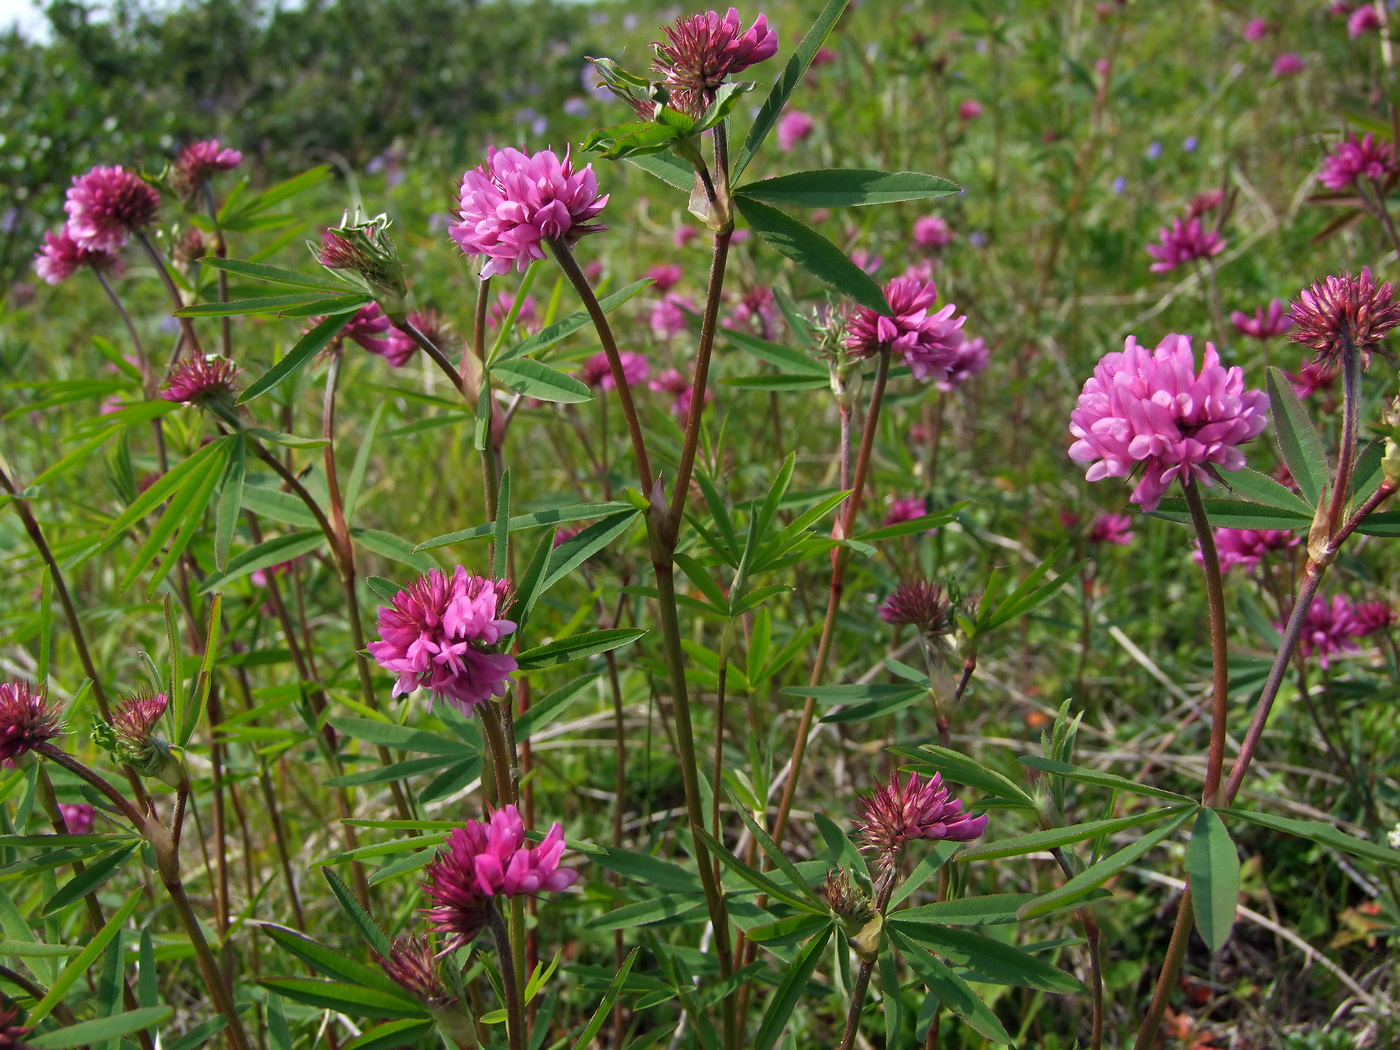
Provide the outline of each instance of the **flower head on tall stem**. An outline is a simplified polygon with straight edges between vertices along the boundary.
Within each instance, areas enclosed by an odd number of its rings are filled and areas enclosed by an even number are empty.
[[[796,110],[789,110],[780,118],[776,127],[776,132],[779,149],[785,152],[791,151],[799,143],[806,140],[815,128],[815,121],[809,114]]]
[[[666,42],[655,43],[656,60],[653,67],[662,75],[675,107],[696,117],[704,111],[725,79],[774,56],[778,47],[778,35],[768,27],[766,15],[760,14],[748,29],[744,30],[737,10],[731,7],[723,17],[714,11],[676,19],[674,26],[665,27]]]
[[[936,312],[930,312],[939,295],[934,282],[907,275],[894,278],[884,288],[892,313],[883,315],[865,306],[858,306],[850,317],[844,346],[858,360],[872,356],[886,345],[900,355],[917,379],[946,380],[950,369],[958,362],[958,350],[966,340],[962,327],[966,320],[965,316],[955,316],[956,306],[950,303]]]
[[[1268,553],[1284,551],[1298,546],[1301,542],[1301,537],[1287,530],[1266,530],[1218,528],[1212,532],[1221,569],[1227,572],[1236,565],[1252,571]],[[1195,555],[1197,561],[1201,560],[1199,548]]]
[[[1273,65],[1271,70],[1274,77],[1279,78],[1301,74],[1306,68],[1304,61],[1296,52],[1284,52],[1278,56]]]
[[[1357,602],[1353,607],[1352,611],[1359,637],[1387,630],[1396,622],[1396,611],[1388,602],[1380,601]]]
[[[1085,477],[1092,482],[1107,477],[1127,477],[1141,466],[1144,475],[1130,498],[1148,512],[1155,510],[1170,483],[1178,477],[1211,483],[1210,469],[1238,470],[1246,464],[1238,445],[1260,434],[1267,424],[1267,395],[1261,390],[1246,390],[1240,367],[1223,368],[1213,345],[1207,342],[1201,368],[1197,373],[1190,337],[1170,334],[1151,352],[1129,335],[1124,351],[1105,354],[1085,384],[1071,418],[1070,431],[1075,440],[1068,453],[1074,461],[1089,465]]]
[[[1170,227],[1163,226],[1159,229],[1160,243],[1147,246],[1146,252],[1156,260],[1149,268],[1152,273],[1167,272],[1194,260],[1210,258],[1222,252],[1227,244],[1217,231],[1204,228],[1199,218],[1193,217],[1184,220],[1177,218]]]
[[[465,827],[452,830],[444,847],[428,868],[424,892],[433,905],[426,913],[437,931],[453,935],[448,948],[467,944],[484,926],[490,898],[498,895],[509,897],[561,891],[573,885],[579,876],[576,870],[559,867],[564,847],[562,825],[555,823],[538,846],[526,847],[523,820],[514,804],[494,811],[489,821],[467,820]]]
[[[120,273],[124,261],[114,251],[86,249],[80,246],[65,227],[57,233],[45,232],[45,244],[34,257],[34,269],[38,276],[51,285],[58,285],[80,269],[87,268],[106,274]]]
[[[1353,606],[1344,595],[1336,594],[1329,600],[1319,595],[1315,596],[1304,619],[1298,643],[1299,650],[1305,659],[1316,655],[1320,666],[1325,669],[1329,668],[1331,658],[1339,653],[1359,649],[1355,639],[1366,633],[1364,625],[1357,620]],[[1277,627],[1282,630],[1285,624],[1279,623]]]
[[[65,209],[68,215],[66,230],[79,247],[91,251],[117,251],[126,244],[130,236],[155,222],[160,202],[158,191],[135,173],[116,166],[94,168],[83,176],[75,176],[67,194]]]
[[[931,214],[915,219],[912,230],[912,241],[917,247],[934,251],[939,251],[951,244],[956,235],[950,225],[939,215]]]
[[[349,271],[358,276],[386,315],[391,319],[401,322],[406,316],[407,285],[395,243],[388,232],[393,222],[384,214],[367,219],[356,209],[355,213],[345,212],[341,225],[324,231],[317,255],[318,261],[328,269]]]
[[[155,777],[177,788],[184,780],[183,767],[171,752],[169,744],[154,733],[169,704],[166,695],[146,688],[126,695],[118,706],[112,710],[110,722],[94,722],[93,740],[108,753],[113,761],[130,766],[143,776]]]
[[[1393,143],[1377,139],[1372,132],[1359,139],[1353,132],[1325,158],[1317,180],[1329,188],[1339,191],[1356,183],[1358,179],[1366,177],[1381,185],[1399,171]]]
[[[1266,307],[1258,307],[1252,316],[1240,311],[1233,311],[1229,318],[1236,330],[1242,335],[1262,341],[1286,333],[1293,328],[1293,319],[1286,310],[1282,300],[1275,296]]]
[[[575,172],[568,154],[561,160],[551,149],[532,154],[511,148],[490,148],[486,165],[465,172],[460,187],[460,221],[449,227],[449,233],[466,254],[487,257],[479,275],[484,278],[510,272],[512,265],[523,274],[532,261],[546,258],[543,241],[549,237],[569,244],[606,227],[590,222],[607,204],[608,196],[599,194],[596,176],[590,164]]]
[[[489,651],[517,629],[515,622],[500,617],[508,586],[506,581],[470,575],[459,565],[451,577],[434,568],[396,595],[391,606],[378,609],[381,640],[369,643],[368,650],[381,666],[399,675],[392,695],[404,695],[422,687],[469,715],[479,702],[504,694],[517,661],[510,654]]]
[[[43,690],[36,690],[24,681],[0,683],[0,761],[10,761],[62,733],[58,713]]]
[[[580,380],[591,388],[606,390],[615,389],[616,385],[606,353],[599,352],[586,360],[580,372]],[[649,371],[649,362],[643,355],[629,352],[621,352],[619,357],[624,377],[629,386],[635,386],[645,381]]]
[[[235,389],[234,382],[240,371],[230,360],[214,355],[188,354],[179,359],[168,374],[159,395],[163,400],[206,407],[231,407],[234,401]]]
[[[1368,2],[1363,4],[1350,14],[1347,21],[1347,31],[1350,39],[1356,39],[1368,32],[1379,32],[1382,27],[1382,22],[1379,14],[1373,5]]]
[[[924,636],[949,635],[956,627],[954,601],[946,595],[941,584],[920,579],[902,581],[893,593],[879,606],[879,615],[884,622],[894,625],[915,626]]]
[[[1130,515],[1122,514],[1105,513],[1097,515],[1093,522],[1087,537],[1088,542],[1092,544],[1110,544],[1120,546],[1130,545],[1134,537],[1132,529],[1133,520]]]
[[[896,772],[892,780],[859,801],[860,813],[856,820],[861,832],[862,849],[874,853],[882,873],[887,874],[897,868],[907,842],[914,839],[969,841],[981,835],[989,821],[986,816],[973,817],[963,811],[961,800],[951,798],[938,773],[927,780],[912,772],[903,783]]]
[[[217,139],[193,142],[183,149],[171,167],[170,180],[171,187],[185,200],[190,200],[205,182],[217,173],[236,169],[242,162],[243,156],[240,151],[222,146]]]
[[[1369,366],[1371,352],[1379,348],[1383,336],[1400,323],[1400,304],[1396,300],[1394,287],[1389,281],[1377,286],[1368,267],[1364,267],[1358,277],[1344,271],[1340,276],[1330,276],[1302,291],[1289,309],[1296,326],[1291,339],[1315,350],[1317,362],[1341,360],[1348,343],[1361,353],[1363,362]]]

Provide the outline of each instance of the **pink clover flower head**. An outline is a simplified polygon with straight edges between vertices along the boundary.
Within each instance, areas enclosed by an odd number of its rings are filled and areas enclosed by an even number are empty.
[[[79,247],[91,251],[115,252],[124,246],[131,235],[155,221],[160,204],[159,193],[136,173],[116,167],[94,167],[84,175],[74,177],[64,206],[68,216],[66,231]]]
[[[1298,644],[1304,659],[1316,654],[1319,664],[1325,669],[1329,667],[1331,658],[1341,652],[1356,651],[1359,647],[1354,639],[1364,633],[1363,625],[1356,620],[1353,607],[1345,596],[1338,594],[1328,600],[1319,595],[1315,596],[1305,617]],[[1284,624],[1276,624],[1281,630]]]
[[[754,330],[763,338],[770,339],[772,334],[772,324],[776,321],[779,311],[772,288],[759,284],[746,292],[735,306],[730,314],[721,321],[722,327]]]
[[[1381,631],[1388,630],[1396,620],[1396,611],[1389,603],[1381,601],[1358,602],[1353,606],[1352,613],[1357,625],[1358,636],[1366,636]]]
[[[1253,42],[1263,38],[1268,32],[1269,26],[1267,20],[1260,18],[1256,18],[1250,20],[1245,26],[1242,34],[1244,41]]]
[[[1317,180],[1330,189],[1340,191],[1353,184],[1363,176],[1381,185],[1399,171],[1393,143],[1382,139],[1378,141],[1372,132],[1359,139],[1353,132],[1325,158]]]
[[[1369,3],[1365,3],[1349,15],[1347,22],[1347,31],[1350,39],[1356,39],[1368,32],[1378,32],[1382,27],[1381,17],[1373,5]]]
[[[122,701],[112,712],[110,725],[121,742],[134,749],[139,749],[148,743],[156,726],[168,707],[167,694],[152,692],[146,689],[126,695]]]
[[[676,286],[682,278],[683,274],[682,268],[676,264],[656,265],[646,271],[645,276],[651,280],[656,291],[664,294]]]
[[[396,595],[390,607],[380,607],[378,621],[381,640],[369,643],[368,651],[382,667],[399,674],[392,695],[405,695],[421,687],[467,714],[491,696],[503,696],[517,663],[511,654],[488,651],[516,630],[516,622],[499,617],[508,587],[506,581],[470,575],[459,565],[450,577],[440,570],[432,569]]]
[[[1170,334],[1151,352],[1129,335],[1123,351],[1105,354],[1083,387],[1069,425],[1074,441],[1069,451],[1072,460],[1088,465],[1086,480],[1096,481],[1106,477],[1127,477],[1141,465],[1144,474],[1130,499],[1148,512],[1155,510],[1171,482],[1180,477],[1184,483],[1191,477],[1210,485],[1208,466],[1233,472],[1246,464],[1238,445],[1260,434],[1267,425],[1268,396],[1261,390],[1245,390],[1242,369],[1222,367],[1213,344],[1207,342],[1201,369],[1197,373],[1190,337]]]
[[[34,257],[34,268],[38,276],[51,285],[57,285],[82,268],[88,268],[105,273],[119,273],[124,266],[120,256],[113,251],[85,249],[78,244],[65,227],[57,233],[45,232],[45,244]]]
[[[652,331],[658,338],[669,339],[686,331],[689,323],[687,312],[693,313],[698,309],[691,298],[668,291],[652,308],[649,320]]]
[[[890,504],[883,521],[883,527],[887,527],[926,516],[928,512],[926,501],[921,496],[895,497]]]
[[[731,7],[722,18],[716,10],[677,19],[674,26],[664,27],[666,42],[656,42],[654,68],[662,74],[676,106],[684,112],[697,116],[707,107],[724,80],[774,56],[778,47],[778,35],[768,27],[766,15],[760,13],[748,30],[743,30],[737,9]]]
[[[951,798],[938,772],[926,780],[912,772],[902,784],[897,773],[892,781],[859,800],[859,814],[856,820],[863,841],[861,849],[877,853],[879,867],[887,872],[896,867],[907,842],[914,839],[969,841],[983,834],[988,821],[986,816],[973,817],[963,811],[961,800]]]
[[[413,338],[390,323],[381,313],[378,317],[371,317],[368,328],[357,341],[370,352],[382,357],[393,367],[404,367],[420,348]],[[429,309],[409,313],[408,321],[438,347],[442,348],[447,334],[445,320],[437,311]],[[385,323],[385,335],[382,339],[368,333],[378,330],[378,324]]]
[[[1195,218],[1206,214],[1220,207],[1224,199],[1224,193],[1220,188],[1202,191],[1192,198],[1188,206],[1188,218]]]
[[[1291,303],[1290,312],[1296,327],[1290,339],[1314,349],[1318,362],[1326,360],[1340,361],[1345,352],[1348,341],[1361,352],[1363,361],[1369,365],[1371,351],[1379,347],[1382,337],[1400,323],[1400,304],[1396,300],[1394,286],[1389,282],[1376,286],[1369,268],[1364,267],[1358,277],[1345,272],[1340,276],[1330,276],[1306,289]]]
[[[172,186],[187,200],[197,192],[204,182],[218,172],[233,170],[242,163],[243,156],[240,151],[222,146],[217,139],[193,142],[181,151],[173,165],[171,175]]]
[[[677,248],[684,248],[699,237],[699,230],[696,226],[689,224],[684,224],[675,231],[673,237],[674,243]]]
[[[972,99],[968,99],[961,102],[957,110],[959,119],[965,122],[973,120],[980,116],[983,111],[983,106],[976,100]]]
[[[606,390],[616,389],[616,383],[606,353],[600,352],[591,357],[585,362],[580,374],[580,380],[591,388]],[[629,387],[638,385],[646,380],[649,370],[649,362],[642,354],[623,352],[618,355],[624,377]]]
[[[95,808],[89,804],[66,804],[60,803],[58,807],[70,834],[83,835],[90,833],[95,825]]]
[[[1131,543],[1135,535],[1132,530],[1133,518],[1126,514],[1102,513],[1094,519],[1087,538],[1091,544],[1111,544],[1125,547]]]
[[[950,634],[956,627],[954,603],[944,595],[942,584],[921,579],[902,581],[896,589],[879,607],[880,619],[892,625],[909,625],[918,627],[923,634],[929,636]]]
[[[1205,230],[1199,218],[1176,219],[1171,227],[1162,226],[1159,231],[1160,244],[1149,245],[1146,250],[1157,261],[1149,267],[1151,272],[1167,272],[1194,260],[1212,257],[1223,251],[1227,244],[1215,230]]]
[[[576,870],[559,867],[564,848],[562,825],[556,822],[538,846],[526,847],[523,822],[514,804],[494,811],[489,821],[467,820],[465,827],[452,830],[444,848],[428,867],[424,893],[434,906],[424,912],[435,930],[452,935],[448,947],[459,947],[473,939],[485,923],[485,910],[491,897],[531,895],[543,892],[559,892],[572,886],[580,876]]]
[[[370,352],[383,355],[385,349],[383,335],[391,330],[392,324],[377,302],[370,302],[356,312],[340,333],[340,338],[349,338]]]
[[[815,126],[814,118],[804,112],[796,110],[788,110],[778,121],[776,132],[779,149],[783,151],[790,151],[799,143],[806,140],[811,134]]]
[[[1278,56],[1272,67],[1272,75],[1277,78],[1297,75],[1303,72],[1306,67],[1302,58],[1294,52],[1284,52]]]
[[[1287,530],[1265,530],[1218,528],[1212,532],[1222,570],[1227,571],[1238,565],[1250,571],[1258,566],[1266,554],[1290,549],[1299,545],[1302,538]],[[1200,561],[1199,549],[1195,558]]]
[[[892,313],[888,317],[866,307],[858,306],[848,322],[845,346],[856,358],[869,357],[886,345],[899,354],[917,379],[945,380],[957,360],[957,352],[966,338],[961,330],[966,316],[954,316],[956,307],[950,303],[936,312],[930,312],[937,298],[937,288],[933,282],[906,275],[894,278],[884,288]]]
[[[937,381],[936,386],[940,391],[950,392],[959,387],[972,377],[985,371],[989,360],[990,349],[982,337],[966,339],[954,349],[954,358],[947,368],[947,374],[944,379]]]
[[[491,327],[499,327],[509,315],[515,300],[515,294],[510,292],[501,292],[489,308],[488,323]],[[534,297],[527,295],[522,301],[514,323],[515,327],[527,332],[533,329],[537,320],[537,305]]]
[[[649,381],[649,389],[656,392],[669,394],[672,398],[671,411],[683,420],[688,417],[693,401],[693,380],[675,368],[665,370],[658,378]],[[707,389],[704,395],[704,402],[708,405],[713,398],[712,392]]]
[[[1293,319],[1285,309],[1283,301],[1276,297],[1265,307],[1257,307],[1252,317],[1240,311],[1231,312],[1231,323],[1240,334],[1259,340],[1264,340],[1286,333],[1293,328]]]
[[[487,257],[479,275],[483,278],[508,273],[513,267],[523,274],[532,261],[546,258],[542,243],[547,237],[571,244],[585,235],[606,229],[600,224],[591,223],[607,203],[608,195],[599,195],[597,181],[591,164],[575,172],[567,152],[562,160],[549,149],[532,154],[511,148],[490,148],[486,165],[465,172],[460,187],[460,222],[449,226],[449,233],[466,254]]]
[[[935,251],[945,249],[957,236],[949,224],[941,216],[931,214],[918,218],[913,225],[913,243],[919,247]]]
[[[234,382],[240,370],[228,359],[215,355],[190,354],[181,358],[172,368],[159,395],[162,399],[173,402],[203,406],[214,404],[230,405],[234,399],[235,389]]]
[[[10,761],[55,737],[61,734],[57,711],[49,702],[47,695],[41,690],[36,691],[25,681],[0,683],[0,761]]]

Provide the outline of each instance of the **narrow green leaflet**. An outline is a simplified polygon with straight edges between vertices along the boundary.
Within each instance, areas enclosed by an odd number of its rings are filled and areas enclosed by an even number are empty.
[[[829,924],[821,934],[813,938],[799,954],[788,969],[769,1001],[756,1036],[756,1050],[771,1050],[778,1042],[797,1003],[801,999],[832,934],[833,928]]]
[[[987,860],[1015,856],[1021,856],[1086,840],[1099,838],[1139,825],[1150,823],[1176,815],[1180,812],[1180,807],[1166,807],[1118,818],[1085,822],[1064,827],[1034,832],[965,849],[959,856],[961,860]]]
[[[592,862],[663,893],[703,894],[703,887],[699,876],[669,861],[647,854],[616,847],[609,847],[579,843],[568,843],[571,847],[585,854]]]
[[[437,734],[405,727],[392,722],[348,716],[332,718],[329,723],[340,733],[380,746],[427,754],[463,758],[476,754],[475,749],[468,747],[464,742]]]
[[[382,1018],[406,1018],[427,1019],[429,1015],[424,1007],[402,996],[350,983],[309,978],[266,978],[258,982],[261,986],[286,998],[324,1009],[329,1009],[352,1016]]]
[[[230,559],[223,572],[207,578],[199,588],[199,593],[207,593],[221,589],[231,582],[269,566],[294,559],[317,549],[325,543],[325,536],[319,532],[300,532],[272,538],[242,552]]]
[[[1004,893],[952,899],[920,906],[893,913],[891,917],[907,923],[928,923],[943,926],[969,926],[1014,923],[1019,921],[1018,914],[1020,909],[1040,895],[1033,893]],[[1085,900],[1097,900],[1111,896],[1108,890],[1097,890],[1086,894]]]
[[[978,789],[989,795],[1010,801],[1023,808],[1034,808],[1034,800],[1017,784],[1005,776],[978,763],[960,752],[930,744],[913,750],[898,748],[890,749],[898,756],[912,761],[916,769],[930,769],[941,774],[944,779]]]
[[[521,652],[517,658],[518,667],[522,672],[550,667],[610,651],[629,644],[648,632],[641,629],[611,629],[578,634]]]
[[[494,374],[496,363],[522,358],[554,345],[591,323],[590,315],[585,311],[579,311],[547,326],[527,339],[513,347],[504,350],[489,362]],[[632,283],[600,300],[599,305],[605,314],[625,303],[650,286],[653,282],[649,277]]]
[[[1310,840],[1318,844],[1395,867],[1400,867],[1400,851],[1395,850],[1348,834],[1331,824],[1318,821],[1303,821],[1280,817],[1262,812],[1231,808],[1220,810],[1223,814],[1240,818],[1261,826]]]
[[[631,163],[670,185],[683,191],[690,192],[695,183],[695,169],[690,165],[670,152],[646,155],[634,154],[625,158]]]
[[[776,209],[737,192],[734,197],[735,204],[746,223],[768,244],[838,292],[883,315],[890,315],[891,309],[883,292],[873,278],[848,258],[839,248],[816,231]]]
[[[735,329],[724,329],[722,337],[735,346],[778,368],[785,373],[817,378],[830,383],[830,369],[804,351],[774,343]]]
[[[299,932],[271,923],[261,923],[260,928],[282,948],[297,958],[307,963],[325,976],[374,988],[413,1003],[414,999],[380,969],[363,964]]]
[[[620,501],[575,504],[559,508],[512,516],[508,522],[510,532],[547,525],[562,524],[601,517],[623,511],[638,512],[632,504]],[[447,545],[491,536],[495,529],[495,522],[485,524],[433,538],[417,545],[414,550],[420,552]]]
[[[77,1023],[42,1035],[25,1037],[25,1044],[37,1050],[58,1050],[98,1043],[167,1022],[174,1016],[174,1008],[169,1006],[158,1006],[138,1009],[93,1020]]]
[[[906,960],[931,992],[955,1014],[984,1036],[996,1042],[1009,1045],[1013,1042],[999,1020],[986,1004],[980,1000],[968,984],[947,966],[906,935],[895,929],[890,930],[891,937],[901,950]]]
[[[343,294],[347,291],[346,285],[331,278],[306,274],[262,263],[208,256],[198,260],[203,266],[271,283]]]
[[[523,741],[548,725],[596,681],[598,675],[586,674],[574,679],[540,700],[532,702],[529,708],[514,719],[514,730],[517,741]]]
[[[1194,804],[1194,800],[1179,794],[1136,782],[1117,775],[1036,756],[1021,756],[1018,761],[1033,768],[1072,780],[1184,804]]]
[[[1270,402],[1271,418],[1280,450],[1292,476],[1310,505],[1316,506],[1328,484],[1330,468],[1320,437],[1306,410],[1295,393],[1286,375],[1278,367],[1270,367],[1267,376],[1267,389]]]
[[[238,399],[238,404],[244,404],[272,390],[302,370],[341,330],[349,321],[349,315],[343,313],[330,316],[313,327],[298,341],[288,353],[267,372],[249,386]]]
[[[232,448],[221,484],[221,491],[217,506],[215,537],[215,565],[220,572],[226,570],[231,542],[236,529],[241,508],[246,472],[246,450],[243,435],[239,433]]]
[[[757,890],[800,910],[814,914],[828,911],[824,904],[815,904],[814,899],[805,899],[800,891],[789,890],[736,857],[730,850],[703,829],[693,827],[692,832],[705,846],[714,855],[746,882]],[[801,883],[805,890],[805,882]]]
[[[376,1026],[354,1039],[341,1045],[341,1050],[400,1050],[405,1047],[418,1045],[418,1040],[432,1032],[436,1026],[432,1020],[401,1019],[386,1022]]]
[[[589,1022],[574,1043],[572,1050],[582,1050],[590,1045],[609,1015],[615,1002],[625,983],[635,961],[640,948],[633,948],[609,985],[607,990]]]
[[[1240,529],[1268,529],[1291,530],[1306,528],[1312,521],[1311,511],[1305,514],[1250,501],[1218,497],[1208,497],[1203,500],[1211,524],[1216,527]],[[1192,518],[1184,498],[1176,496],[1163,497],[1153,516],[1188,524]]]
[[[379,530],[356,527],[349,530],[356,543],[373,553],[408,566],[421,573],[437,567],[437,562],[432,558],[416,551],[412,544],[397,535]]]
[[[516,392],[548,402],[568,404],[585,402],[593,399],[592,391],[577,378],[534,359],[521,357],[515,359],[498,361],[490,370],[491,376]]]
[[[53,1008],[101,955],[107,945],[116,935],[133,913],[142,896],[139,888],[131,894],[119,909],[110,916],[105,924],[92,938],[79,954],[73,958],[53,983],[44,998],[30,1011],[27,1023],[32,1026],[49,1015]]]
[[[1233,493],[1248,500],[1281,510],[1302,515],[1311,520],[1313,508],[1297,494],[1271,477],[1258,471],[1246,467],[1222,475],[1225,484]]]
[[[1193,894],[1196,928],[1212,952],[1218,951],[1228,938],[1234,923],[1240,888],[1240,864],[1236,848],[1224,824],[1214,809],[1202,808],[1197,818],[1185,856],[1185,864]]]
[[[690,895],[663,895],[626,905],[596,917],[585,924],[592,929],[622,929],[658,923],[693,915],[705,908],[704,896]],[[702,919],[707,917],[707,913],[697,917]]]
[[[1085,987],[1077,978],[1012,945],[967,930],[905,921],[897,914],[887,918],[887,926],[954,963],[999,981],[1062,994],[1076,994],[1086,992]]]
[[[218,301],[194,304],[174,311],[173,316],[182,318],[211,317],[266,313],[276,313],[284,310],[328,301],[324,291],[309,291],[271,296],[254,297],[223,302]],[[336,290],[343,294],[344,288]],[[317,310],[313,312],[326,312]]]
[[[233,440],[232,435],[226,435],[202,447],[172,468],[132,502],[107,528],[95,553],[103,553],[122,540],[133,525],[151,511],[171,498],[172,493],[192,483],[190,479],[200,477],[208,468],[209,462],[225,453],[229,443]]]
[[[1019,914],[1021,918],[1030,918],[1053,911],[1063,903],[1075,900],[1088,890],[1095,889],[1125,869],[1167,838],[1193,815],[1194,809],[1187,808],[1159,828],[1145,835],[1137,841],[1090,866],[1055,890],[1040,896],[1034,903],[1024,906]]]
[[[76,875],[46,902],[40,910],[39,915],[49,915],[59,911],[102,886],[121,870],[137,849],[137,843],[117,850],[98,862],[89,864],[81,874]]]
[[[865,169],[824,169],[798,172],[745,184],[736,191],[750,198],[772,204],[811,208],[849,207],[930,199],[961,193],[961,187],[950,180],[934,175],[915,172],[887,172]]]
[[[825,42],[835,24],[847,7],[849,0],[829,0],[785,65],[782,73],[773,85],[736,156],[731,178],[736,183],[777,122],[793,92],[801,81],[813,59]],[[679,188],[689,189],[689,183]]]

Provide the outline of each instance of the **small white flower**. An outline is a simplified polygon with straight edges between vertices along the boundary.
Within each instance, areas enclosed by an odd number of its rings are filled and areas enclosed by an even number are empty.
[[[1392,849],[1400,850],[1400,823],[1397,823],[1395,827],[1388,833],[1388,842]]]

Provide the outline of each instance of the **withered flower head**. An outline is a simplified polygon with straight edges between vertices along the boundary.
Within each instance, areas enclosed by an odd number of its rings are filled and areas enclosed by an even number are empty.
[[[955,628],[955,604],[945,594],[941,584],[920,579],[903,581],[880,607],[879,614],[884,621],[893,625],[915,625],[924,635],[943,635],[951,633]]]
[[[376,955],[376,959],[386,974],[407,991],[427,1005],[441,1007],[450,1004],[452,1000],[440,977],[437,960],[430,939],[420,933],[411,936],[393,939],[388,959]]]
[[[1306,289],[1291,303],[1290,314],[1296,326],[1290,338],[1313,349],[1318,361],[1339,361],[1349,345],[1361,353],[1364,364],[1369,367],[1371,351],[1380,349],[1380,341],[1385,334],[1400,324],[1400,305],[1396,301],[1393,285],[1389,281],[1377,286],[1369,269],[1364,267],[1358,277],[1344,271],[1341,276],[1330,276]]]

